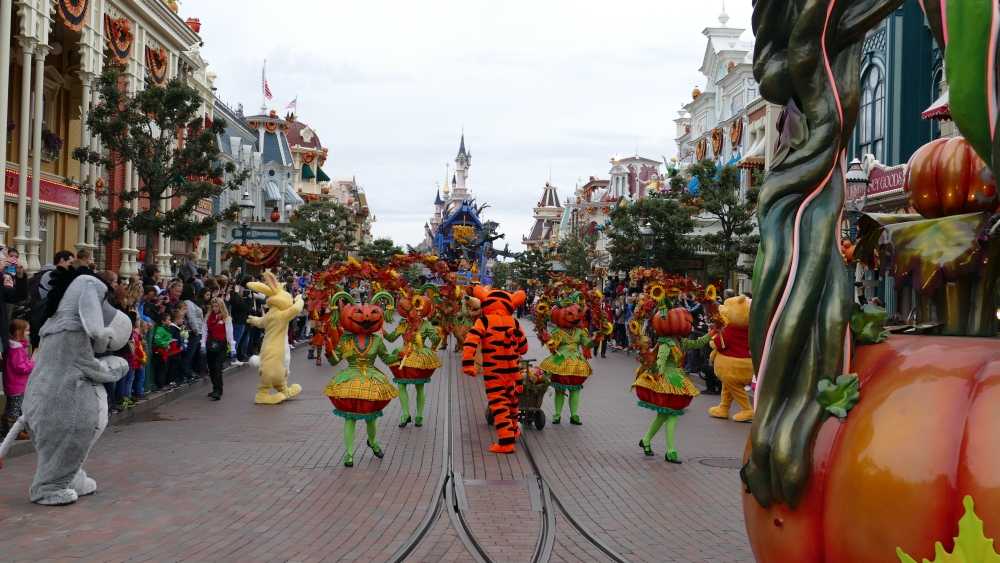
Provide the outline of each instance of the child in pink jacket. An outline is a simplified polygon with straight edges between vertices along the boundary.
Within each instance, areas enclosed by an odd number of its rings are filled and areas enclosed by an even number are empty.
[[[15,318],[10,325],[10,331],[9,348],[5,357],[3,377],[3,387],[6,398],[6,403],[3,417],[0,421],[0,437],[5,436],[8,430],[21,415],[21,406],[27,382],[34,365],[28,349],[29,325],[27,321]],[[18,439],[27,439],[27,432],[22,432]]]

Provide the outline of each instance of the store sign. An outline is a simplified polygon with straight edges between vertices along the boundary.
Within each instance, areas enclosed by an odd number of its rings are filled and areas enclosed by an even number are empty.
[[[48,180],[43,177],[40,181],[41,202],[71,208],[75,210],[79,210],[79,191],[70,186]],[[8,197],[17,198],[19,173],[13,170],[7,169],[5,175],[5,192]],[[32,178],[28,176],[28,196],[30,200]]]
[[[258,229],[250,228],[247,232],[247,238],[253,240],[280,240],[280,231],[267,229]],[[231,235],[233,239],[240,239],[242,236],[242,229],[239,227],[234,227],[231,231]]]
[[[869,170],[869,178],[867,194],[869,197],[899,189],[903,189],[905,185],[907,165],[900,165],[888,168],[876,165]]]
[[[196,206],[196,211],[201,214],[206,215],[211,215],[213,211],[212,201],[209,199],[200,199]]]

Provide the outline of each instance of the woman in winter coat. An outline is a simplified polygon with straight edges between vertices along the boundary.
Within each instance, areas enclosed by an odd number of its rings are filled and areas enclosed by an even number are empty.
[[[201,344],[207,352],[209,373],[212,384],[212,392],[207,396],[216,401],[220,400],[223,393],[222,364],[227,356],[235,356],[236,348],[233,333],[233,324],[223,298],[216,297],[211,301],[201,334]]]

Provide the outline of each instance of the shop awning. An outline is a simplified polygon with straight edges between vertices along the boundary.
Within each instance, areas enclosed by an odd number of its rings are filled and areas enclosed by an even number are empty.
[[[317,167],[316,178],[318,182],[329,182],[331,179],[322,169],[321,167]]]
[[[951,120],[950,108],[949,91],[946,90],[940,97],[925,110],[922,112],[921,117],[926,120],[930,119],[947,120]]]
[[[285,189],[285,203],[295,206],[303,205],[305,203],[303,199],[295,192],[291,185],[287,185]]]
[[[316,176],[308,164],[303,164],[302,169],[301,176],[303,180],[309,180],[315,178]]]
[[[753,144],[748,151],[746,156],[742,158],[738,166],[745,169],[764,168],[765,162],[765,135],[761,135]]]
[[[264,186],[264,200],[269,202],[278,201],[282,200],[281,191],[277,184],[273,181],[268,181]]]

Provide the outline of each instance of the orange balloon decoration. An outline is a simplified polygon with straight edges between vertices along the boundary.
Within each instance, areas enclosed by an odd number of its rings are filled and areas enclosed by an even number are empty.
[[[913,154],[908,165],[906,184],[911,203],[922,216],[932,218],[976,212],[994,211],[998,204],[998,195],[995,180],[991,176],[984,162],[975,152],[971,145],[962,137],[936,139],[924,145]]]

